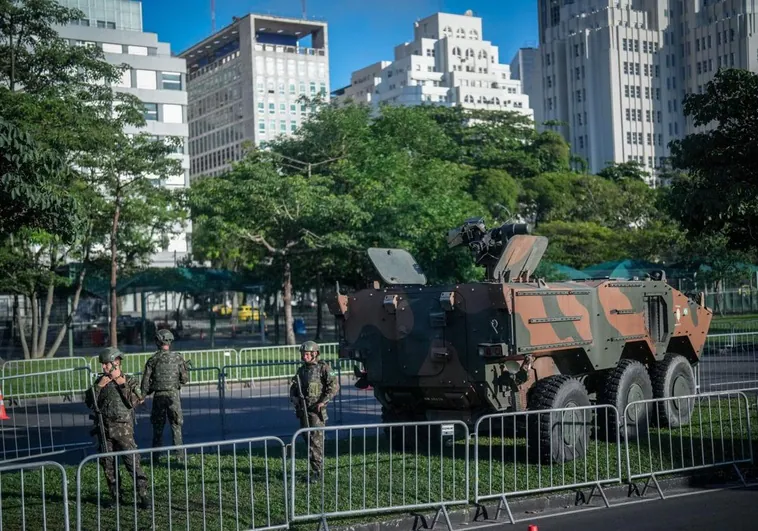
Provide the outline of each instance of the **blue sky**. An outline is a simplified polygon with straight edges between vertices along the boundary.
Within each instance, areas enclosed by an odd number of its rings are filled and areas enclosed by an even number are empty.
[[[520,47],[537,45],[536,0],[307,0],[307,16],[324,20],[328,23],[332,90],[348,84],[351,72],[380,60],[392,60],[394,46],[412,40],[414,21],[439,11],[463,14],[468,8],[482,18],[484,38],[499,46],[501,62],[509,62]],[[178,53],[211,33],[210,0],[142,0],[143,9],[144,31],[157,33],[161,41],[170,43],[173,52]],[[231,16],[241,16],[249,12],[297,17],[301,16],[301,0],[216,0],[216,28],[220,29],[231,22]]]

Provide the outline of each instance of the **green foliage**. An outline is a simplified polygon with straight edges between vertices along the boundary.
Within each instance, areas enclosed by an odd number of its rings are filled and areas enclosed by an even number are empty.
[[[26,227],[54,232],[71,241],[77,222],[77,205],[66,187],[74,177],[74,172],[61,159],[56,153],[43,149],[29,134],[0,118],[0,240]]]
[[[544,258],[546,260],[570,266],[579,269],[601,262],[625,258],[626,251],[623,241],[616,232],[595,222],[575,222],[553,221],[541,225],[537,233],[549,238],[549,246]]]
[[[758,75],[749,71],[736,69],[720,69],[701,94],[687,94],[683,104],[685,115],[690,118],[695,127],[710,127],[705,131],[693,133],[671,143],[672,164],[675,168],[687,172],[672,179],[671,215],[682,224],[695,240],[702,237],[724,235],[729,247],[740,250],[756,250],[758,245],[758,171],[755,164],[758,156]]]

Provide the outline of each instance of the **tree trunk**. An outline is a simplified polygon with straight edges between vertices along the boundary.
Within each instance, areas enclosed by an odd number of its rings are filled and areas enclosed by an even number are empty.
[[[322,304],[323,298],[323,289],[320,272],[317,276],[316,297],[317,306],[316,311],[317,315],[317,319],[315,339],[316,341],[320,341],[322,332],[323,320]]]
[[[38,330],[39,326],[38,317],[38,299],[36,291],[33,291],[31,295],[32,328],[32,340],[31,357],[36,358],[37,349],[38,345]]]
[[[47,343],[47,335],[49,326],[50,316],[52,309],[54,297],[54,280],[51,278],[48,286],[47,293],[42,320],[42,324],[40,328],[37,350],[34,355],[35,358],[40,358],[44,357]]]
[[[77,277],[76,287],[70,313],[68,314],[63,326],[59,331],[50,349],[44,356],[52,359],[60,346],[70,326],[78,306],[81,292],[83,288],[83,282],[86,272],[84,265]]]
[[[115,208],[110,237],[111,264],[110,287],[110,295],[111,317],[109,333],[110,337],[110,345],[117,348],[117,327],[118,305],[116,289],[117,281],[117,245],[116,240],[118,228],[118,224],[120,215],[120,198],[117,192],[115,204]]]
[[[284,269],[283,290],[283,300],[285,315],[286,345],[294,345],[296,341],[293,324],[292,305],[292,293],[291,270],[291,266],[289,260],[285,259]]]
[[[14,295],[14,313],[16,324],[18,330],[24,356],[24,359],[30,359],[30,354],[29,349],[26,338],[25,329],[21,316],[19,309],[18,299],[18,295]]]

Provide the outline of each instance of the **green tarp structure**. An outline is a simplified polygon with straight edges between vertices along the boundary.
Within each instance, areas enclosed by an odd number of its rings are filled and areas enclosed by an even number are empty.
[[[586,280],[590,278],[587,274],[582,271],[566,265],[558,263],[546,261],[542,261],[541,266],[552,275],[557,275],[562,278],[565,278],[569,280]]]
[[[261,278],[249,272],[237,273],[227,270],[199,267],[178,267],[174,268],[148,268],[133,275],[119,278],[116,291],[119,296],[129,294],[155,292],[175,292],[195,295],[233,291],[252,293],[262,293],[263,283]],[[110,280],[106,272],[98,268],[91,268],[85,276],[83,291],[89,295],[104,298],[108,297]],[[74,279],[81,267],[81,264],[71,264],[59,272],[63,275]],[[66,289],[62,288],[59,292],[63,294],[67,291],[73,291],[73,286]]]
[[[630,278],[635,277],[642,278],[647,274],[653,271],[667,269],[664,265],[641,260],[627,259],[610,261],[586,267],[582,271],[592,278]]]

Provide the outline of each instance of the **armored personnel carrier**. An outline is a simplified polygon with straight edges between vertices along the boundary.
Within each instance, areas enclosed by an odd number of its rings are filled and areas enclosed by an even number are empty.
[[[336,293],[328,300],[330,311],[338,318],[340,339],[339,357],[356,361],[357,388],[371,387],[382,406],[384,422],[439,420],[462,420],[472,427],[480,416],[499,412],[552,409],[611,403],[622,416],[627,403],[644,399],[690,395],[696,392],[694,369],[703,350],[712,315],[701,296],[697,302],[668,285],[663,270],[641,278],[603,278],[580,281],[547,282],[532,277],[549,243],[545,237],[532,235],[527,224],[509,223],[487,230],[482,219],[471,218],[448,234],[449,247],[467,246],[476,264],[486,269],[483,282],[428,287],[424,273],[410,253],[400,249],[372,248],[367,252],[383,284],[376,280],[371,287],[347,295]],[[673,428],[689,423],[693,401],[669,401],[657,408],[631,408],[621,436],[640,437],[651,420]],[[546,449],[541,441],[540,452],[557,460],[571,460],[579,443],[565,443],[563,435],[554,433]],[[617,418],[604,418],[596,422],[598,437],[615,439]],[[588,429],[579,436],[590,436]]]

